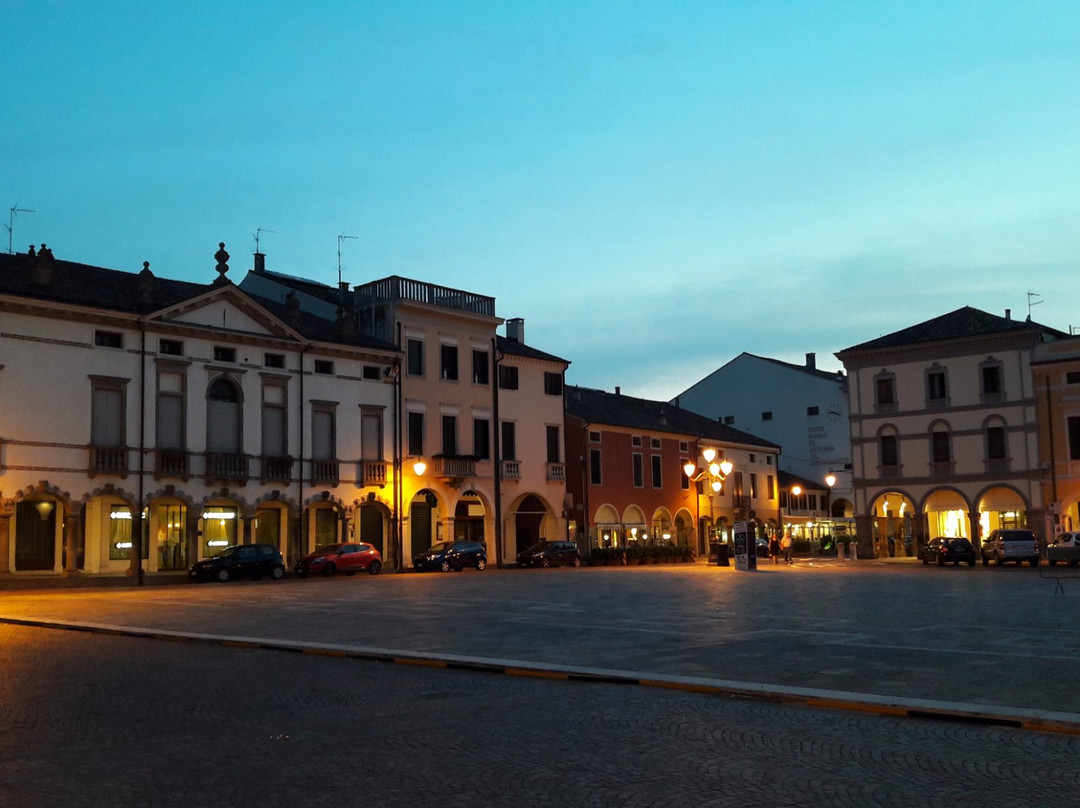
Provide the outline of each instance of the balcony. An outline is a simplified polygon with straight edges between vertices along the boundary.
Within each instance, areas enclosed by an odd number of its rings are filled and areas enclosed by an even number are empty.
[[[502,479],[516,480],[520,479],[520,461],[514,460],[502,460]]]
[[[732,495],[732,508],[737,511],[749,511],[751,507],[751,496]]]
[[[190,477],[189,469],[190,465],[189,461],[190,455],[186,450],[178,449],[160,449],[155,451],[155,473],[157,477],[179,477],[186,480]]]
[[[262,457],[260,462],[261,468],[261,480],[264,482],[290,482],[292,479],[292,474],[294,463],[294,459],[289,456],[272,456],[268,457]]]
[[[206,453],[206,475],[207,480],[246,482],[249,476],[247,455],[234,453]]]
[[[546,463],[546,479],[549,481],[565,482],[566,478],[565,471],[565,464],[559,463]]]
[[[882,480],[896,480],[901,478],[901,466],[898,464],[883,464],[878,467],[879,471],[879,478]]]
[[[362,306],[365,299],[392,302],[413,302],[473,313],[491,317],[495,317],[495,298],[429,283],[393,276],[355,287],[355,293]]]
[[[387,477],[387,465],[386,461],[380,460],[361,460],[358,465],[357,475],[358,485],[362,487],[376,486],[381,487],[385,486]]]
[[[126,475],[128,471],[128,449],[124,447],[102,446],[90,446],[89,473],[92,476],[96,474],[107,474]]]
[[[457,481],[476,476],[476,458],[471,456],[456,456],[438,455],[433,457],[433,473],[436,477],[444,480],[453,485]]]
[[[328,460],[324,459],[320,460],[313,459],[311,462],[312,476],[311,481],[313,485],[318,484],[327,484],[336,486],[339,482],[339,461],[335,460]]]

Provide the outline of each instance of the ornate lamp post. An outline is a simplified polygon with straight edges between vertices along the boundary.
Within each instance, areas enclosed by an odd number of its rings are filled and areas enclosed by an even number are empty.
[[[691,482],[696,483],[708,480],[710,489],[709,498],[709,513],[711,529],[715,538],[716,529],[713,511],[713,496],[720,493],[723,487],[723,483],[733,470],[733,464],[727,459],[717,460],[717,453],[716,449],[709,447],[703,450],[701,456],[705,463],[705,468],[698,472],[698,464],[689,460],[683,467],[684,472]],[[721,562],[718,554],[718,564]]]

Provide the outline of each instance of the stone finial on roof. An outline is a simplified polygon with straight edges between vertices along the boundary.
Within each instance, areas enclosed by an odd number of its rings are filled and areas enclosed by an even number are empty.
[[[219,249],[214,256],[217,262],[215,270],[220,274],[214,283],[218,284],[230,282],[225,276],[229,269],[228,262],[230,255],[225,249],[225,242],[219,242]]]
[[[140,302],[148,303],[152,296],[154,275],[150,269],[149,261],[143,261],[143,268],[138,275],[138,287]]]

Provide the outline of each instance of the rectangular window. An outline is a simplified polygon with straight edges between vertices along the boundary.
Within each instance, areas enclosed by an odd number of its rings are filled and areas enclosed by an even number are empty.
[[[425,428],[424,419],[424,413],[420,412],[410,411],[407,414],[407,441],[408,445],[407,449],[409,456],[422,456],[424,453],[424,432]]]
[[[561,373],[544,372],[544,394],[557,396],[562,395],[563,389],[563,378]]]
[[[158,384],[156,420],[156,448],[167,450],[184,450],[184,431],[185,419],[184,404],[185,376],[179,372],[159,372]]]
[[[935,431],[932,435],[932,462],[937,463],[945,463],[950,462],[951,458],[950,449],[949,433],[945,431]]]
[[[499,386],[501,389],[518,390],[518,368],[515,366],[499,365]]]
[[[123,343],[122,334],[117,332],[96,330],[94,337],[95,346],[115,348],[123,348]]]
[[[819,406],[808,406],[807,409],[807,416],[815,416],[819,415]]]
[[[264,367],[282,369],[285,367],[285,357],[283,354],[275,353],[266,353],[264,356]]]
[[[590,485],[602,485],[602,457],[601,450],[597,449],[590,449],[589,457]]]
[[[319,460],[332,460],[336,458],[335,412],[331,409],[313,409],[312,414],[312,458]]]
[[[267,457],[284,457],[288,454],[286,437],[287,433],[287,389],[284,385],[276,384],[267,384],[263,386],[262,405],[262,456]]]
[[[817,511],[817,494],[807,494],[808,506],[809,511]]]
[[[651,455],[651,479],[652,487],[657,489],[662,487],[662,457],[659,455]]]
[[[333,361],[316,359],[314,361],[314,374],[333,375],[334,373],[334,365]]]
[[[380,366],[368,365],[364,365],[362,369],[362,377],[364,380],[377,381],[382,379],[382,369]]]
[[[762,421],[771,421],[773,417],[773,413],[770,411],[762,412],[761,417]]]
[[[1071,371],[1066,373],[1066,384],[1072,385],[1073,384],[1080,384],[1080,371]]]
[[[361,410],[361,458],[365,460],[384,460],[383,437],[383,410],[372,408]]]
[[[987,455],[988,459],[1006,459],[1006,444],[1005,431],[1004,427],[998,426],[988,427],[986,432],[987,446]]]
[[[890,434],[880,436],[880,464],[883,466],[894,466],[898,465],[898,449],[896,436]]]
[[[170,339],[161,339],[159,342],[159,353],[174,356],[179,356],[183,355],[183,345],[182,341]]]
[[[757,482],[757,473],[750,473],[749,477],[750,491],[750,497],[755,499],[758,497]]]
[[[235,348],[223,346],[213,346],[213,361],[233,363],[236,361],[236,353]]]
[[[561,449],[560,428],[557,426],[547,425],[546,430],[547,463],[557,463],[561,462]]]
[[[655,450],[659,450],[662,448],[661,439],[654,437],[650,439],[650,444],[651,448]]]
[[[685,456],[679,460],[680,468],[679,476],[682,490],[689,490],[690,484],[690,478],[684,473],[684,468],[690,461]],[[685,452],[685,443],[680,445],[684,447],[683,449]]]
[[[440,353],[441,361],[441,379],[449,381],[458,381],[458,350],[456,345],[442,344]]]
[[[490,423],[488,419],[484,418],[474,418],[474,455],[479,460],[487,460],[491,458],[490,443]]]
[[[927,373],[926,377],[927,385],[927,398],[931,401],[942,401],[946,399],[946,379],[944,371],[933,371]]]
[[[775,479],[773,475],[767,475],[767,491],[769,500],[776,500],[776,494]]]
[[[632,453],[632,460],[633,486],[636,488],[640,488],[644,486],[643,477],[643,456],[639,453]]]
[[[407,341],[407,361],[406,374],[412,376],[423,376],[425,373],[424,356],[424,341],[417,339],[409,338]]]
[[[601,432],[592,430],[589,430],[588,436],[589,442],[594,443],[601,443]]]
[[[639,435],[631,436],[631,442],[633,447],[638,448],[643,447],[643,437]]]
[[[442,415],[442,455],[449,457],[457,457],[457,419],[455,415]]]
[[[876,403],[879,405],[891,405],[895,403],[894,377],[885,377],[876,379],[876,393],[877,399]]]
[[[122,382],[112,382],[108,380],[94,380],[92,390],[91,433],[91,445],[98,447],[119,447],[125,445],[125,387]]]
[[[686,454],[689,450],[689,445],[687,441],[679,441],[679,451]]]
[[[487,351],[473,349],[472,353],[473,361],[473,382],[476,384],[485,385],[489,385],[489,355]]]
[[[1069,456],[1070,460],[1080,460],[1080,417],[1074,417],[1067,418],[1067,425],[1069,448]]]
[[[981,368],[983,395],[1000,395],[1002,391],[1001,365],[986,365]]]
[[[501,451],[503,460],[517,460],[516,445],[516,430],[514,422],[507,422],[505,421],[501,423]]]

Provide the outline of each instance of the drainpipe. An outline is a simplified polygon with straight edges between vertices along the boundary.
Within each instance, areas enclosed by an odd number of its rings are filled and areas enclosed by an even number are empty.
[[[1046,393],[1047,413],[1047,423],[1049,431],[1049,440],[1050,462],[1052,493],[1053,501],[1058,503],[1058,495],[1056,473],[1056,460],[1053,409],[1050,390],[1049,379],[1048,375],[1044,380],[1044,385]],[[1058,518],[1060,521],[1060,514]]]
[[[503,567],[503,560],[502,504],[501,499],[502,476],[501,441],[501,429],[499,403],[499,380],[498,376],[500,356],[497,349],[497,340],[493,337],[491,341],[492,351],[492,372],[493,427],[494,495],[496,561],[498,569]]]
[[[139,398],[140,404],[139,435],[137,505],[133,521],[133,547],[138,585],[144,585],[144,570],[142,560],[144,525],[143,513],[144,509],[145,434],[146,392],[146,335],[145,322],[139,319],[140,339],[140,387]]]
[[[393,425],[393,468],[394,488],[393,492],[394,508],[392,516],[392,535],[395,558],[395,570],[400,573],[405,572],[403,543],[403,521],[402,517],[403,499],[402,471],[403,467],[402,449],[403,445],[401,416],[403,391],[401,375],[403,371],[401,354],[397,358],[397,372],[394,382]],[[396,322],[396,345],[401,351],[401,322]]]
[[[298,558],[304,555],[306,549],[304,545],[303,524],[304,461],[305,445],[304,437],[305,433],[304,422],[304,357],[312,346],[308,344],[301,349],[299,364],[299,403],[298,407],[299,421],[298,497],[296,519],[297,543]]]

